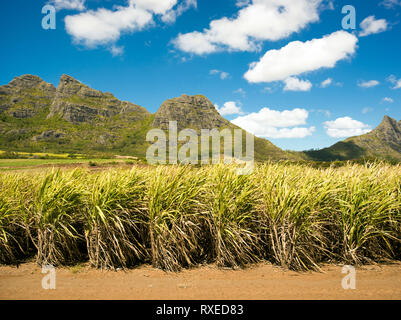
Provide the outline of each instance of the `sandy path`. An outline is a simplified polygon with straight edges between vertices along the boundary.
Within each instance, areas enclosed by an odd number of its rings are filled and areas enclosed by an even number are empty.
[[[369,266],[357,269],[356,290],[344,290],[341,285],[343,275],[341,266],[330,265],[323,268],[324,273],[300,273],[284,271],[280,268],[266,264],[262,264],[249,269],[236,271],[228,270],[220,270],[211,265],[192,270],[186,270],[180,273],[168,273],[145,266],[132,270],[115,272],[94,270],[86,266],[79,268],[65,268],[57,269],[56,280],[56,290],[43,290],[41,284],[42,278],[41,269],[35,263],[25,263],[18,268],[6,266],[0,267],[0,299],[125,299],[142,300],[155,299],[180,300],[205,299],[212,300],[221,299],[225,300],[240,299],[244,300],[253,299],[265,300],[276,299],[401,299],[401,263],[391,265]]]

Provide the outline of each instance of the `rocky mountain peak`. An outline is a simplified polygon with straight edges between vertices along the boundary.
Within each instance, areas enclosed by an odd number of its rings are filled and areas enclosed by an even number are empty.
[[[77,80],[69,75],[63,74],[60,79],[55,99],[53,101],[48,118],[59,116],[68,121],[74,123],[90,122],[112,117],[120,114],[133,121],[140,119],[149,114],[145,109],[132,103],[120,101],[110,93],[106,93],[93,89]]]
[[[385,139],[386,141],[390,141],[394,142],[397,141],[401,144],[401,122],[399,123],[394,119],[386,115],[383,119],[380,125],[374,130],[373,129],[373,133],[380,137]]]
[[[19,77],[15,77],[9,84],[10,87],[22,87],[26,88],[33,87],[37,87],[40,83],[44,82],[43,81],[40,77],[28,74],[27,75],[23,75]]]
[[[165,130],[168,129],[168,125],[169,121],[177,121],[178,130],[182,130],[188,128],[199,130],[202,129],[209,129],[225,127],[230,125],[229,121],[221,117],[213,104],[209,99],[202,95],[189,96],[184,94],[179,97],[170,99],[164,102],[156,113],[153,125],[154,127],[161,128]]]
[[[66,74],[62,74],[60,78],[60,82],[66,82],[64,83],[72,82],[76,82],[80,83],[80,82],[71,76],[70,76]]]
[[[34,75],[27,74],[19,77],[15,77],[8,85],[4,86],[3,87],[3,88],[14,91],[18,91],[18,92],[31,89],[36,89],[44,91],[49,94],[53,94],[56,90],[56,88],[51,84],[44,81],[39,77]]]
[[[46,110],[55,95],[56,89],[53,85],[44,81],[39,77],[27,74],[19,77],[15,77],[8,85],[0,86],[0,114],[3,113],[8,116],[21,119],[26,118],[30,118]]]
[[[88,97],[101,97],[102,93],[99,91],[90,88],[79,81],[70,76],[63,74],[60,78],[59,84],[57,88],[57,95],[60,99],[60,97],[67,97],[77,95],[83,98]]]
[[[385,115],[381,123],[377,128],[378,129],[397,129],[398,125],[397,121],[393,118],[389,117],[390,116]]]

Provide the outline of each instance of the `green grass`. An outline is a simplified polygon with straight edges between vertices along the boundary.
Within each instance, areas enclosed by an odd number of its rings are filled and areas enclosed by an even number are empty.
[[[0,159],[0,168],[23,168],[36,167],[44,165],[56,165],[79,164],[84,164],[92,162],[93,163],[105,164],[115,162],[122,162],[120,161],[116,161],[108,159]]]

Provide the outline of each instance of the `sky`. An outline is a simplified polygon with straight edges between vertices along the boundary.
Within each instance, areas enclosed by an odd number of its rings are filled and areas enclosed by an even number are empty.
[[[0,31],[2,40],[0,66],[0,85],[9,83],[14,77],[31,73],[57,86],[61,75],[67,74],[98,90],[113,93],[117,98],[140,105],[154,113],[165,100],[185,94],[191,95],[200,94],[207,96],[225,118],[258,136],[266,138],[285,150],[307,150],[327,147],[348,137],[365,133],[375,128],[385,115],[401,120],[401,0],[217,0],[45,0],[2,0],[1,5]]]

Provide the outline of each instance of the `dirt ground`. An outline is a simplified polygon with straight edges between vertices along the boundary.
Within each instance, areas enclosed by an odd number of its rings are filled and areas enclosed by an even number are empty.
[[[42,288],[42,280],[45,275],[41,273],[41,268],[32,262],[23,264],[18,267],[4,266],[0,267],[0,299],[68,299],[78,300],[82,299],[157,300],[254,300],[274,300],[293,299],[297,300],[310,299],[316,300],[337,299],[401,299],[401,263],[386,265],[365,266],[356,270],[356,290],[344,290],[341,285],[343,277],[342,266],[330,265],[324,266],[322,273],[314,272],[300,273],[284,270],[278,267],[267,264],[261,264],[245,270],[220,270],[213,266],[206,266],[191,270],[185,270],[179,273],[167,273],[147,266],[125,271],[102,271],[92,269],[87,265],[69,268],[60,268],[56,270],[56,290],[46,290]]]

